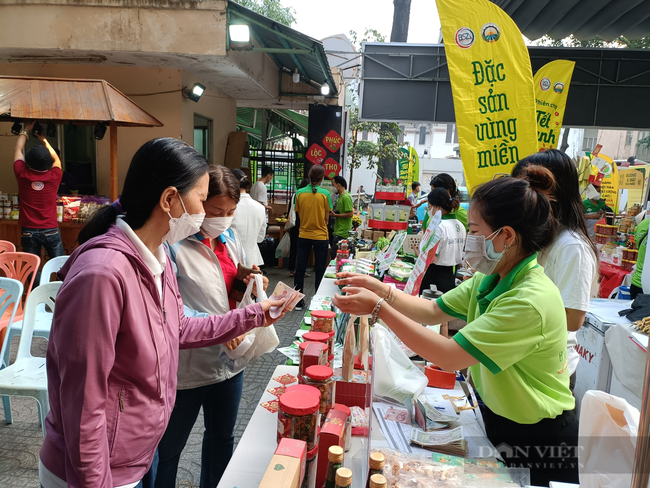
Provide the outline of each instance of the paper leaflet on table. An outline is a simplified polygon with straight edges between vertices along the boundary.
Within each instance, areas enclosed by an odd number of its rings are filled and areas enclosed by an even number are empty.
[[[420,253],[404,290],[405,293],[416,296],[419,292],[421,283],[427,268],[434,260],[440,238],[437,231],[443,216],[438,210],[431,220],[425,233],[420,243]]]
[[[406,231],[402,231],[394,237],[386,251],[377,253],[378,265],[378,271],[381,273],[385,272],[390,266],[397,256],[398,251],[402,248],[403,243],[407,235]]]

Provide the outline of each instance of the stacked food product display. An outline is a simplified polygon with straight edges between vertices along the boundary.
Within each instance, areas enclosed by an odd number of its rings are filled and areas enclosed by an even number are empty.
[[[601,261],[614,266],[620,267],[625,270],[631,271],[636,263],[638,252],[634,238],[635,224],[634,215],[636,211],[634,207],[626,216],[617,218],[610,214],[606,219],[606,223],[599,223],[595,225],[595,243],[600,252]]]

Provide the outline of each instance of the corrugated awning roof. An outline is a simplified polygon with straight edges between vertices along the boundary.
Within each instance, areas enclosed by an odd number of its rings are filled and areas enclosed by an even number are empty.
[[[511,17],[525,36],[533,41],[547,34],[553,39],[562,39],[572,34],[578,39],[585,40],[597,36],[609,41],[621,36],[634,40],[650,36],[650,2],[646,0],[491,0]]]
[[[246,23],[249,27],[252,36],[261,47],[252,47],[251,51],[266,52],[282,72],[292,73],[297,69],[303,81],[312,85],[328,85],[330,89],[330,96],[337,96],[337,90],[322,43],[319,41],[233,2],[229,0],[228,5],[229,23]],[[230,41],[228,36],[228,50],[230,47]]]
[[[118,126],[147,127],[163,127],[162,123],[148,113],[104,80],[43,78],[33,77],[18,77],[0,76],[0,120],[22,120],[27,119],[46,120],[56,122],[66,122],[71,121],[92,123],[101,122],[116,122]]]
[[[301,135],[306,137],[308,129],[308,117],[292,110],[284,109],[269,109],[266,111],[268,119],[268,126],[267,141],[272,142],[276,140],[291,136],[295,134]],[[254,146],[262,142],[262,110],[251,108],[237,108],[237,125],[238,129],[249,133],[249,138]]]

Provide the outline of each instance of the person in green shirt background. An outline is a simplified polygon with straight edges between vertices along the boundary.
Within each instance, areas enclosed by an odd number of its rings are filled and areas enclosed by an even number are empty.
[[[646,214],[643,221],[636,227],[635,236],[635,241],[637,249],[639,250],[637,258],[636,269],[632,276],[632,283],[630,289],[630,295],[631,299],[635,299],[637,295],[643,293],[641,277],[642,278],[643,267],[647,245],[647,239],[649,230],[650,220]]]
[[[341,240],[348,238],[348,233],[352,227],[352,219],[354,206],[353,201],[347,189],[347,182],[342,176],[335,176],[332,180],[332,186],[338,195],[335,211],[330,215],[335,218],[335,223],[331,248],[334,256],[336,252],[338,244]]]
[[[336,294],[332,302],[344,313],[359,315],[372,314],[373,319],[380,319],[414,352],[447,372],[469,368],[474,385],[484,403],[482,410],[487,437],[499,451],[509,467],[530,467],[531,486],[548,486],[550,481],[578,482],[578,419],[574,411],[575,401],[569,387],[566,316],[560,292],[537,263],[537,253],[551,244],[555,238],[557,230],[549,199],[555,189],[555,179],[548,169],[535,165],[525,167],[518,178],[505,178],[489,181],[475,189],[469,208],[469,231],[465,249],[467,261],[476,272],[474,276],[433,302],[398,292],[375,278],[353,273],[339,273],[335,284],[342,285],[345,296]],[[423,326],[448,322],[453,318],[463,318],[468,323],[450,340]]]
[[[601,197],[600,199],[601,190],[601,186],[592,185],[594,189],[598,192],[598,198],[588,198],[583,201],[583,205],[585,210],[585,219],[586,219],[589,236],[593,239],[595,236],[595,223],[602,219],[606,211],[612,211],[611,209]]]
[[[448,191],[452,199],[456,199],[460,200],[460,196],[454,179],[448,174],[442,173],[433,177],[430,181],[431,191],[437,188],[443,188]],[[443,219],[456,219],[460,221],[466,230],[469,230],[467,222],[467,210],[461,206],[459,208],[451,212],[445,216],[443,216]],[[431,217],[426,213],[423,223],[423,231],[426,231]]]

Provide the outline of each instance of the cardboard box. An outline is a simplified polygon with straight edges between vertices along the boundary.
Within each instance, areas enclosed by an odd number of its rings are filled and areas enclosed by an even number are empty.
[[[282,438],[260,483],[258,488],[300,488],[304,479],[306,466],[307,448],[306,442],[294,439]]]
[[[365,239],[372,239],[373,235],[373,231],[368,229],[367,229],[362,232],[362,238]]]
[[[385,237],[385,233],[384,231],[380,231],[376,230],[372,232],[372,238],[373,242],[377,242],[381,237]]]
[[[328,451],[331,446],[337,445],[345,449],[345,427],[347,419],[347,414],[339,410],[331,409],[328,413],[325,422],[322,427],[320,433],[319,449],[318,454],[318,464],[316,480],[316,487],[320,487],[324,485],[327,472],[328,460]]]
[[[231,169],[241,168],[250,179],[251,174],[250,169],[250,158],[248,142],[248,133],[243,131],[242,132],[234,131],[229,134],[224,162],[224,166]]]

